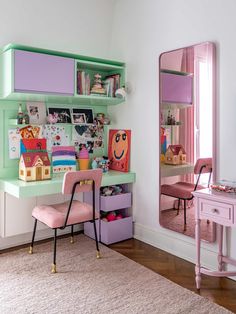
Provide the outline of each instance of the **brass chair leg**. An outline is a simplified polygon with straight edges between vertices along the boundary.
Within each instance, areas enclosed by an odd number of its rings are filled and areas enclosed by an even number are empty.
[[[54,231],[54,245],[53,260],[51,272],[53,273],[56,273],[57,272],[56,267],[56,251],[57,235],[57,228],[55,228]]]
[[[100,251],[97,251],[96,254],[96,258],[99,259],[101,258],[101,254]]]
[[[74,242],[74,231],[73,227],[74,227],[72,224],[71,228],[71,232],[70,243],[73,244]]]
[[[33,254],[33,248],[35,236],[37,225],[37,219],[35,219],[33,232],[31,244],[28,252],[29,254]]]
[[[51,274],[52,273],[56,273],[57,272],[56,268],[56,264],[52,264]]]

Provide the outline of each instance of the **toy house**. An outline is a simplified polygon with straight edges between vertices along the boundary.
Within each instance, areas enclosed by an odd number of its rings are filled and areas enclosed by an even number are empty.
[[[176,165],[185,164],[186,162],[186,153],[182,145],[178,144],[180,145],[169,145],[166,152],[165,157],[165,164]]]
[[[35,181],[46,180],[51,178],[51,174],[50,161],[47,152],[25,152],[27,153],[22,153],[19,163],[19,179],[26,181]]]

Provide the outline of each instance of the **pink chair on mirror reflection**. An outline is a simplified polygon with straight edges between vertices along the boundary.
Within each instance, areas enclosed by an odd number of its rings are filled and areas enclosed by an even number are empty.
[[[172,197],[178,199],[178,203],[177,214],[179,213],[180,201],[183,200],[184,204],[184,230],[186,230],[187,221],[186,216],[186,201],[194,199],[193,198],[192,192],[198,190],[206,188],[206,187],[199,184],[199,179],[200,181],[201,174],[208,173],[209,173],[208,186],[209,186],[211,178],[212,170],[212,158],[201,158],[197,160],[197,161],[194,168],[194,174],[198,175],[196,183],[181,182],[177,182],[173,184],[167,185],[169,184],[165,184],[161,186],[161,194]]]
[[[70,201],[53,205],[40,205],[33,208],[32,215],[35,220],[32,240],[29,252],[31,255],[33,252],[33,248],[36,229],[38,220],[54,230],[54,249],[52,269],[52,273],[56,273],[56,251],[57,233],[57,229],[64,229],[69,226],[71,226],[71,243],[73,243],[73,225],[89,221],[93,222],[96,244],[97,254],[97,258],[101,257],[98,244],[96,225],[95,221],[99,218],[99,214],[95,209],[95,193],[96,189],[100,189],[102,177],[102,169],[97,169],[93,170],[87,170],[66,172],[64,176],[62,188],[62,194],[70,195]],[[86,192],[90,192],[91,190],[93,194],[93,200],[92,205],[73,199],[77,193]]]

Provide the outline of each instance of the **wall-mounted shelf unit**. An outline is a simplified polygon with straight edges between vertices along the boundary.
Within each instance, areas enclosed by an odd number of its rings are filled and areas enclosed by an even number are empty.
[[[125,81],[125,64],[121,62],[95,58],[82,56],[74,54],[24,46],[15,44],[10,44],[2,49],[1,58],[2,69],[1,74],[1,99],[7,100],[26,101],[43,101],[53,103],[79,104],[85,106],[106,105],[115,105],[125,101],[122,99],[114,97],[109,97],[105,95],[87,95],[78,93],[78,71],[84,71],[89,75],[92,88],[95,73],[99,73],[104,81],[109,76],[117,75],[119,79],[119,86],[123,85]]]

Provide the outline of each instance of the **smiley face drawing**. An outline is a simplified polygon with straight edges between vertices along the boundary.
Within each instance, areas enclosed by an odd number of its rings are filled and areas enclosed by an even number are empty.
[[[119,130],[118,132],[113,135],[112,142],[112,152],[115,160],[122,160],[126,156],[128,149],[128,138],[126,132],[123,130]]]
[[[111,162],[111,169],[123,171],[127,171],[128,167],[130,148],[130,130],[110,130],[109,143],[109,152],[108,157]]]

